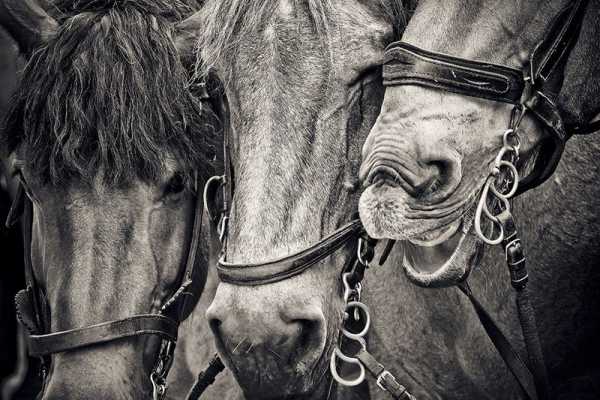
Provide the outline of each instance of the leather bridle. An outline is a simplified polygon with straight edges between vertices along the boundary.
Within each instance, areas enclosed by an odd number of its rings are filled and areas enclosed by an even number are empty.
[[[164,399],[167,387],[166,378],[172,364],[179,326],[191,313],[200,297],[207,279],[207,271],[198,255],[201,236],[203,209],[203,199],[199,190],[202,186],[197,173],[195,173],[196,199],[191,240],[186,259],[185,267],[179,274],[176,289],[167,297],[157,313],[141,314],[84,327],[57,332],[50,332],[50,319],[44,292],[37,281],[34,273],[31,258],[31,248],[33,209],[33,204],[26,194],[22,183],[19,182],[17,193],[7,219],[7,226],[13,225],[22,217],[26,288],[18,293],[15,300],[18,318],[28,331],[27,343],[29,356],[41,358],[42,378],[46,384],[46,375],[50,365],[50,355],[58,353],[71,351],[125,338],[150,335],[159,337],[161,341],[158,354],[150,375],[153,391],[153,399]]]

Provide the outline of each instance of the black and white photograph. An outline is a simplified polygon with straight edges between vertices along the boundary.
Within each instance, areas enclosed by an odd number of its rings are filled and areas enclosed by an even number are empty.
[[[0,400],[600,400],[600,0],[0,0]]]

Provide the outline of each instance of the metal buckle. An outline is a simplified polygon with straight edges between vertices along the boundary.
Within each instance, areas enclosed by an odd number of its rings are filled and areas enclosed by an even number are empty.
[[[386,377],[389,377],[395,380],[394,376],[387,370],[384,370],[377,378],[376,382],[379,387],[383,390],[387,392],[388,390],[384,385],[382,382]]]

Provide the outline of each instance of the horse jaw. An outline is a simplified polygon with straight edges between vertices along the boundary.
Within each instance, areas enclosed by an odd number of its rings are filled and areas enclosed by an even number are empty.
[[[466,227],[467,225],[464,220],[459,222],[461,229],[457,231],[448,239],[442,243],[431,246],[416,244],[409,241],[404,242],[403,268],[408,278],[417,285],[425,287],[443,287],[455,285],[467,278],[480,256],[482,247],[476,237]]]
[[[409,234],[394,223],[398,215],[398,210],[390,205],[398,204],[386,196],[382,199],[377,191],[371,186],[364,192],[360,202],[359,209],[361,218],[367,231],[372,237],[380,239],[387,238],[402,241],[404,252],[402,263],[403,268],[408,278],[415,284],[425,287],[442,287],[451,286],[466,279],[479,255],[481,247],[475,235],[471,232],[472,224],[472,213],[468,212],[463,216],[448,223],[423,232],[418,226],[423,226],[420,222],[410,224],[415,226],[414,231]]]

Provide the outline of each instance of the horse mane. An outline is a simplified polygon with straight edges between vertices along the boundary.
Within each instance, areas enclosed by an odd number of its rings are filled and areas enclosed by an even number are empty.
[[[198,47],[201,51],[202,57],[202,63],[198,72],[205,74],[217,64],[227,65],[227,54],[234,54],[238,44],[234,37],[242,37],[246,34],[261,28],[265,16],[272,14],[279,2],[271,0],[206,0],[202,9],[205,26],[204,33],[200,37]],[[293,0],[296,5],[301,2],[306,4],[313,24],[318,34],[322,38],[326,48],[328,48],[331,16],[335,14],[330,0]],[[415,6],[417,0],[379,0],[382,11],[388,15],[394,27],[396,37],[400,37]]]
[[[136,177],[146,181],[156,181],[164,170],[167,157],[177,160],[189,175],[195,170],[208,174],[212,172],[211,161],[217,121],[215,116],[192,92],[189,74],[182,65],[173,40],[174,23],[192,10],[180,0],[59,0],[53,5],[60,27],[55,36],[34,52],[24,71],[0,136],[2,148],[11,152],[21,145],[27,163],[33,173],[54,184],[74,178],[90,183],[102,168],[106,183],[121,184]]]

